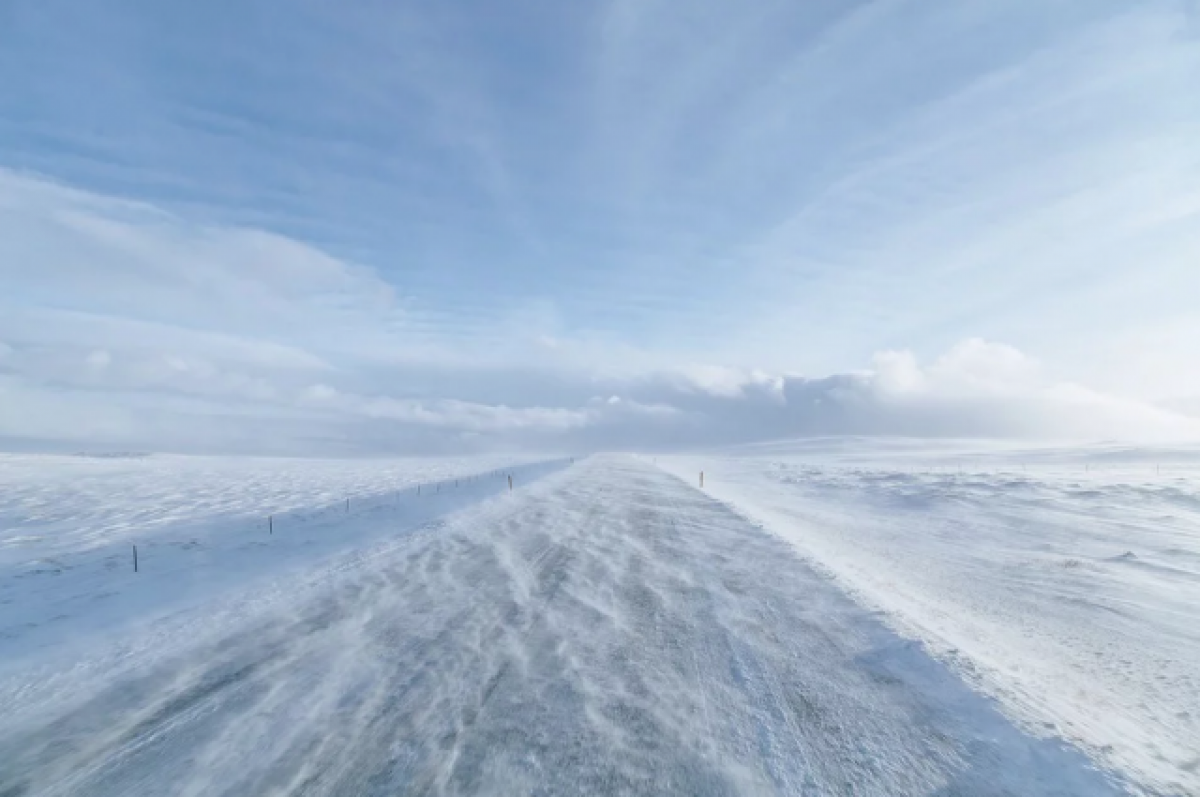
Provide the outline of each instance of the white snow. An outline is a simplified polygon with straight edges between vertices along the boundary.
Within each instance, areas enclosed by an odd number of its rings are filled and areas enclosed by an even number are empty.
[[[417,485],[513,465],[513,458],[405,459],[308,459],[176,456],[168,455],[100,457],[0,454],[0,550],[23,549],[47,553],[70,551],[140,535],[224,519],[265,518],[267,514],[337,504],[347,498],[374,497]]]
[[[228,600],[210,601],[127,635],[115,655],[100,646],[69,666],[21,667],[0,676],[0,793],[51,795],[197,795],[594,794],[651,795],[810,794],[1106,797],[1127,792],[1061,741],[1029,737],[915,644],[897,636],[797,557],[790,546],[643,459],[598,456],[469,505],[414,533],[386,534],[390,513],[367,514],[381,531],[357,549]],[[326,525],[329,532],[368,523],[343,517]]]
[[[390,536],[407,533],[456,509],[507,489],[506,474],[532,479],[560,466],[493,458],[378,460],[341,460],[166,456],[130,457],[49,456],[0,454],[0,669],[67,648],[87,649],[98,635],[110,636],[124,624],[144,624],[182,607],[200,604]],[[137,545],[139,572],[133,573],[132,553]]]
[[[1031,449],[869,440],[818,440],[766,444],[707,454],[656,458],[659,465],[695,485],[703,469],[706,492],[786,539],[867,606],[883,611],[893,629],[916,640],[1004,706],[1028,730],[1061,736],[1081,746],[1100,764],[1121,770],[1145,788],[1171,794],[1200,794],[1200,450],[1103,446]]]

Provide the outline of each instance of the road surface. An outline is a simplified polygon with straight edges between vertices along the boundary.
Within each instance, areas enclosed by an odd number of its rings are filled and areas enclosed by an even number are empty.
[[[69,678],[95,681],[86,699],[14,707],[0,723],[0,795],[494,795],[807,794],[852,795],[1101,795],[1122,793],[1070,747],[1022,733],[915,645],[895,636],[796,557],[789,545],[645,460],[616,455],[597,457],[436,524],[294,593],[295,597],[204,634],[156,640],[157,655],[112,669],[76,667]]]

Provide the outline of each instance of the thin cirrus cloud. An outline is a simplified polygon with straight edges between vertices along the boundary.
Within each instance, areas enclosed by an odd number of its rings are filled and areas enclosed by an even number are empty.
[[[703,445],[806,433],[1168,438],[1194,436],[1200,376],[1190,364],[1200,340],[1200,94],[1200,14],[1190,0],[927,4],[913,0],[729,3],[630,2],[453,6],[219,0],[186,8],[142,1],[17,0],[0,13],[0,190],[0,437],[14,445],[108,445],[205,451],[374,453],[504,446],[574,447]]]

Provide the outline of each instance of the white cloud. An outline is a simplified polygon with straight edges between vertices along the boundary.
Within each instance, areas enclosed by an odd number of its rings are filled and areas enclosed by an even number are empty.
[[[943,390],[984,393],[1021,391],[1036,387],[1041,378],[1039,363],[1011,346],[988,342],[978,338],[971,338],[957,344],[930,367],[928,374],[929,380]]]
[[[331,401],[337,398],[339,394],[337,390],[325,384],[316,384],[310,386],[303,391],[303,398],[317,402],[322,402]]]
[[[64,88],[91,84],[25,68],[36,117],[1,130],[6,158],[158,200],[129,201],[0,167],[0,436],[134,447],[310,453],[437,450],[448,445],[577,447],[684,446],[820,433],[1177,439],[1196,435],[1197,422],[1147,401],[1200,394],[1194,360],[1200,341],[1194,298],[1200,288],[1200,116],[1191,104],[1200,56],[1177,3],[973,3],[947,15],[915,3],[741,5],[700,0],[683,25],[671,3],[611,3],[598,27],[591,12],[565,11],[554,20],[579,29],[527,29],[589,61],[546,70],[483,48],[466,56],[451,45],[513,10],[427,16],[399,6],[283,19],[293,29],[254,41],[253,25],[222,31],[220,41],[246,59],[203,59],[231,73],[208,89],[156,73],[165,97],[141,107],[61,101]],[[99,34],[50,62],[67,71],[116,62]],[[255,62],[308,64],[287,72],[288,90],[254,93]],[[50,139],[120,159],[37,150],[21,142]],[[279,58],[291,42],[305,42],[332,57]],[[527,101],[510,106],[496,85],[520,85]],[[0,62],[0,71],[28,66],[19,56]],[[140,84],[133,73],[108,85]]]
[[[10,308],[20,316],[2,325],[6,335],[49,342],[66,337],[113,336],[120,343],[170,344],[162,338],[201,340],[203,346],[278,357],[287,353],[312,365],[318,358],[297,348],[386,347],[404,323],[404,311],[392,287],[366,269],[336,259],[312,247],[284,237],[252,229],[196,225],[150,206],[79,191],[0,169],[0,277],[22,304]]]
[[[905,393],[920,389],[925,383],[925,376],[918,366],[915,355],[908,351],[885,351],[874,354],[872,362],[876,382],[881,389],[890,393]]]
[[[1132,438],[1197,436],[1197,420],[1150,405],[1089,390],[1052,375],[1047,367],[1012,346],[968,337],[925,365],[909,350],[876,353],[868,370],[818,378],[672,358],[603,333],[564,334],[553,304],[536,300],[512,311],[488,348],[473,349],[411,335],[410,314],[380,278],[298,242],[252,230],[194,225],[148,206],[101,197],[0,170],[0,275],[19,289],[20,303],[0,295],[0,438],[78,445],[302,453],[443,450],[448,446],[623,447],[712,444],[811,434],[874,434]]]
[[[877,353],[873,359],[873,378],[876,385],[886,393],[907,393],[926,392],[942,395],[977,395],[1021,393],[1037,388],[1043,380],[1039,363],[1011,346],[988,342],[978,338],[971,338],[958,343],[925,369],[921,368],[915,355],[909,351],[888,351]]]
[[[907,424],[910,433],[1034,437],[1061,439],[1200,439],[1200,426],[1193,419],[1145,402],[1109,395],[1069,382],[1049,378],[1041,364],[1010,346],[974,338],[960,342],[923,369],[912,352],[883,352],[874,357],[874,369],[863,378],[879,399],[880,417],[887,417],[889,404],[903,409],[893,420]]]
[[[673,368],[668,373],[680,390],[704,393],[712,396],[733,399],[745,397],[750,391],[781,398],[783,382],[782,377],[756,369],[744,369],[721,366],[698,364]]]
[[[86,362],[89,367],[96,370],[101,370],[107,367],[111,363],[112,358],[108,351],[101,349],[94,351],[87,356]]]
[[[1067,382],[1051,380],[1014,348],[968,339],[924,367],[907,351],[877,354],[874,370],[817,378],[753,374],[738,394],[730,390],[702,391],[673,371],[600,381],[613,390],[572,404],[545,392],[546,403],[521,406],[462,400],[454,397],[408,398],[380,392],[361,393],[329,382],[309,382],[290,388],[265,382],[251,375],[203,369],[195,380],[147,376],[124,390],[78,381],[64,389],[9,374],[0,393],[0,437],[45,439],[126,447],[309,453],[444,450],[449,446],[526,446],[544,449],[680,446],[734,443],[793,436],[842,434],[1043,439],[1200,440],[1200,420],[1139,402],[1113,397]],[[163,361],[163,369],[192,377],[192,364]],[[489,375],[493,385],[523,377],[500,370]],[[594,377],[576,382],[579,391],[596,387]],[[104,371],[122,366],[115,360]],[[757,392],[746,385],[767,386]]]
[[[351,372],[364,356],[401,363],[537,365],[617,379],[699,362],[679,384],[732,400],[774,390],[720,370],[755,365],[770,373],[837,373],[863,365],[875,351],[909,348],[927,358],[970,336],[1006,341],[1082,383],[1149,399],[1200,393],[1189,357],[1199,343],[1194,322],[1200,248],[1200,114],[1191,100],[1200,70],[1194,14],[1179,0],[965,3],[944,14],[921,2],[735,4],[729,0],[696,0],[683,18],[671,2],[565,4],[550,14],[531,6],[437,10],[406,1],[350,8],[316,4],[270,25],[175,25],[168,15],[79,7],[71,17],[20,15],[0,67],[21,109],[0,132],[4,160],[98,190],[119,190],[146,202],[126,202],[9,172],[0,174],[0,274],[6,288],[44,311],[23,326],[54,323],[45,311],[66,309],[284,345]],[[519,58],[487,31],[517,27],[547,60]],[[392,385],[354,385],[360,393],[396,391]],[[119,361],[123,349],[95,339]],[[116,35],[129,24],[146,35]]]
[[[678,418],[682,413],[678,408],[664,403],[647,403],[616,395],[611,395],[606,399],[595,397],[584,406],[586,425],[593,426],[620,423],[622,419],[637,418],[656,418],[660,420],[670,420]]]

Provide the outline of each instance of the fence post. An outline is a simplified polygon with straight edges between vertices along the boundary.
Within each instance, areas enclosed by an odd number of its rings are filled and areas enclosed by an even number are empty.
[[[273,516],[269,515],[268,518],[269,534],[273,534]]]
[[[136,545],[133,545],[133,568],[135,573],[139,572],[138,571],[138,560],[137,549]]]

